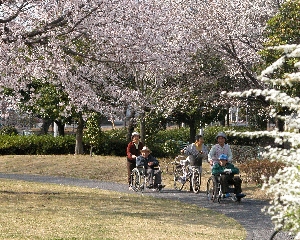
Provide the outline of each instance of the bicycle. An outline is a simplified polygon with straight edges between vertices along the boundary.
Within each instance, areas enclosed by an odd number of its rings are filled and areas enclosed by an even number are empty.
[[[174,187],[174,189],[181,191],[186,183],[189,182],[191,187],[190,191],[191,190],[196,194],[200,192],[201,180],[201,173],[202,167],[200,166],[191,166],[186,158],[187,157],[179,156],[172,163],[173,167]]]
[[[294,234],[290,233],[286,231],[284,231],[281,229],[273,231],[269,239],[270,240],[283,240],[281,239],[288,240],[293,240],[295,238]]]

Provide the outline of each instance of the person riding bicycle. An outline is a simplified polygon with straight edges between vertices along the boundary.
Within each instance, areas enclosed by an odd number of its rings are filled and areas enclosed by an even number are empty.
[[[241,187],[242,181],[240,177],[238,176],[234,176],[234,174],[239,174],[239,169],[233,165],[234,164],[228,162],[228,156],[225,154],[221,154],[218,159],[219,159],[219,162],[213,165],[212,171],[212,175],[217,176],[219,176],[222,192],[224,194],[223,197],[228,198],[226,197],[230,197],[229,189],[229,185],[234,185],[234,193],[237,199],[240,199],[246,196],[246,195],[242,193],[242,189]]]
[[[155,157],[151,155],[151,151],[148,147],[144,146],[141,150],[141,155],[136,158],[136,165],[137,167],[142,166],[144,166],[146,173],[147,178],[148,176],[149,184],[149,188],[153,188],[155,190],[161,190],[164,186],[163,184],[162,186],[161,172],[159,168],[156,168],[159,166],[159,162]],[[153,176],[154,178],[154,185],[153,182]]]

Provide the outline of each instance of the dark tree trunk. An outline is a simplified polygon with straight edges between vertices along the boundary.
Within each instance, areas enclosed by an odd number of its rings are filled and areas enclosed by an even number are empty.
[[[60,121],[55,121],[55,123],[56,123],[58,128],[58,132],[59,136],[64,136],[64,124]]]
[[[43,122],[41,128],[41,134],[46,135],[48,133],[49,129],[50,125],[51,127],[52,121],[53,120],[48,119],[44,119],[42,120]]]
[[[196,130],[196,128],[195,121],[191,120],[189,123],[190,137],[190,138],[189,142],[191,143],[195,142]]]
[[[77,125],[78,124],[76,132],[76,140],[75,151],[75,155],[83,154],[83,135],[84,121],[81,115],[78,119]]]
[[[134,130],[135,126],[135,112],[136,111],[132,110],[130,111],[130,115],[128,119],[127,135],[127,137],[126,138],[129,143],[131,140],[131,135]]]
[[[143,112],[140,116],[140,138],[141,142],[145,145],[145,135],[146,131],[145,126],[145,112]]]

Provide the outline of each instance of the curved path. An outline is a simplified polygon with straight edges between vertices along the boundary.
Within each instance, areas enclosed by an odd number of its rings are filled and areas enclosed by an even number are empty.
[[[145,191],[143,194],[155,197],[177,200],[191,204],[195,204],[200,207],[208,208],[222,213],[240,222],[247,232],[247,236],[246,240],[268,240],[273,230],[273,225],[269,216],[260,211],[263,207],[268,205],[268,202],[264,201],[250,199],[246,197],[239,203],[232,202],[230,199],[224,199],[220,204],[208,201],[206,195],[202,192],[198,194],[182,191],[182,192],[171,189],[164,189],[160,192],[154,192],[150,190]],[[0,178],[22,180],[35,182],[50,183],[65,185],[85,187],[92,188],[96,188],[127,193],[141,194],[143,193],[137,193],[128,190],[128,184],[123,184],[108,182],[104,182],[96,180],[69,178],[49,176],[34,175],[12,174],[0,173]]]

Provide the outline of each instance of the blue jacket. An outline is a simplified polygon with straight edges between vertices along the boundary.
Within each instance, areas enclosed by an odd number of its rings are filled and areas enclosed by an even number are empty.
[[[136,158],[136,164],[137,168],[139,166],[144,166],[146,168],[150,167],[148,165],[149,162],[153,162],[152,168],[153,167],[155,167],[159,165],[159,161],[153,156],[150,154],[149,156],[148,154],[148,158],[145,158],[141,155]]]

